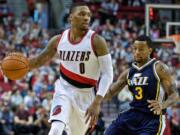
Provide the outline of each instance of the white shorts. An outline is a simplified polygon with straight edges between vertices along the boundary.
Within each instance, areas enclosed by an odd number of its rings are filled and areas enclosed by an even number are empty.
[[[92,88],[86,88],[80,89],[75,87],[71,85],[67,82],[61,78],[55,82],[55,91],[52,102],[51,108],[50,117],[49,121],[56,120],[62,121],[66,125],[65,127],[66,133],[67,131],[68,135],[84,135],[88,128],[88,126],[89,125],[85,124],[85,112],[86,110],[92,102],[95,96],[94,92]]]

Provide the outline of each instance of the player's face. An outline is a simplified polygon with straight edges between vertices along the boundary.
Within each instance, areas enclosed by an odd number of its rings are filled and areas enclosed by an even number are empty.
[[[152,54],[152,49],[150,48],[149,47],[145,41],[135,41],[133,45],[133,53],[135,62],[139,63],[146,62],[150,56],[151,52]]]
[[[72,27],[75,27],[80,29],[81,30],[86,30],[88,29],[91,17],[91,13],[88,7],[86,6],[79,6],[78,8],[77,6],[75,10],[72,14],[71,12],[70,19]]]

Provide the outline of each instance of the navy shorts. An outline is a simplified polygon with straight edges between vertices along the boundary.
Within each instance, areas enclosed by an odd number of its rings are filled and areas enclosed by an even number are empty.
[[[161,115],[160,116],[156,116],[139,111],[131,109],[118,115],[117,119],[113,121],[109,127],[106,130],[104,135],[161,135],[163,132],[165,128],[165,116]]]

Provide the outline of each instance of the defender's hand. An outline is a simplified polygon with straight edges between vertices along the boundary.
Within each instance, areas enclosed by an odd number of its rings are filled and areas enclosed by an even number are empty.
[[[93,102],[87,109],[85,114],[86,120],[85,122],[86,124],[89,123],[90,128],[94,128],[98,119],[98,118],[100,111],[100,103]]]
[[[161,103],[159,101],[153,100],[147,100],[148,104],[149,103],[148,107],[150,108],[150,112],[151,111],[156,115],[160,115],[162,111],[163,108]]]

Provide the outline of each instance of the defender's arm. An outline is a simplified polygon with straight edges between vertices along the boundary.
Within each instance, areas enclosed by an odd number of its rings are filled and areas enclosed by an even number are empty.
[[[106,94],[104,98],[105,100],[109,100],[113,98],[112,97],[118,94],[127,84],[127,75],[129,71],[129,69],[125,70],[118,78],[117,81],[113,83]]]

